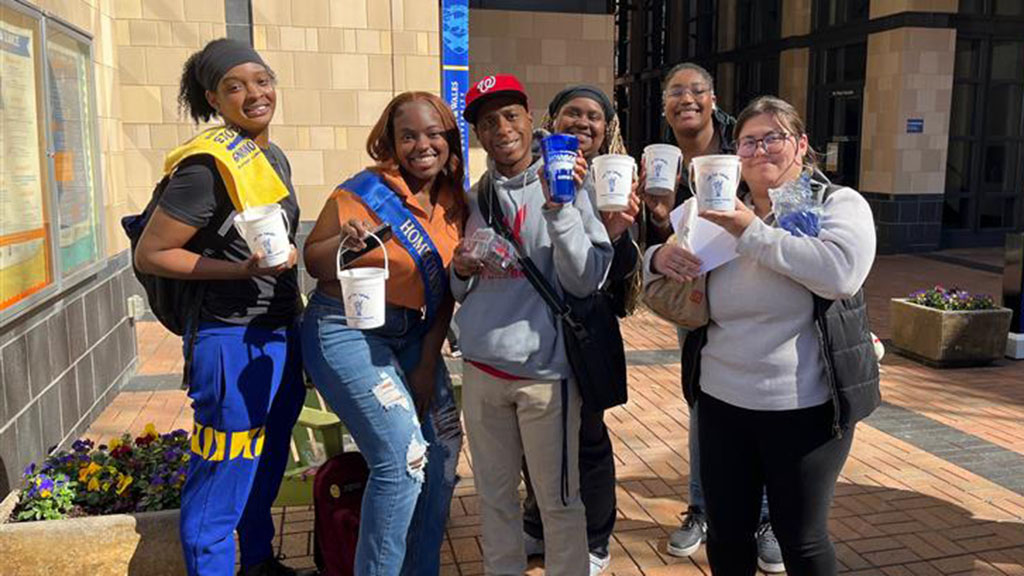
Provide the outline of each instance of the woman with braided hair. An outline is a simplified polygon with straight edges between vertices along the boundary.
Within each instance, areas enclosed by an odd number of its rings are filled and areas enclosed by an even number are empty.
[[[579,450],[580,490],[586,513],[591,575],[602,574],[610,564],[609,540],[614,528],[616,510],[614,457],[603,411],[591,411],[585,405],[581,411]],[[584,85],[565,88],[553,98],[541,126],[549,132],[572,134],[578,138],[581,152],[588,162],[603,154],[628,154],[620,133],[619,123],[610,99],[598,88]],[[639,291],[637,268],[640,251],[634,239],[634,223],[641,208],[635,179],[628,209],[621,212],[598,212],[614,248],[613,261],[602,289],[611,295],[618,315],[623,318],[634,309]],[[524,530],[528,556],[542,554],[544,549],[543,530],[540,513],[527,480],[527,498],[524,504]],[[596,210],[596,186],[592,169],[582,185]]]

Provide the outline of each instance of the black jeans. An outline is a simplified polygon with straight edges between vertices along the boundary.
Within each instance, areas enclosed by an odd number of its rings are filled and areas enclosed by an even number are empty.
[[[708,560],[715,576],[749,576],[755,574],[757,567],[756,531],[760,515],[762,486],[766,487],[773,529],[781,547],[787,572],[804,576],[836,575],[837,570],[835,552],[827,531],[827,519],[836,481],[851,448],[854,430],[846,430],[840,439],[832,436],[832,403],[805,409],[782,411],[756,411],[739,408],[702,393],[697,403],[701,477],[707,509],[709,533],[707,543]]]
[[[588,543],[591,551],[603,556],[607,555],[609,541],[614,529],[616,516],[615,465],[612,446],[608,430],[603,420],[604,412],[592,412],[584,406],[581,410],[579,452],[580,486],[581,498],[586,510]],[[527,497],[524,503],[524,531],[531,536],[539,539],[543,539],[543,526],[524,461],[523,471],[526,478]]]

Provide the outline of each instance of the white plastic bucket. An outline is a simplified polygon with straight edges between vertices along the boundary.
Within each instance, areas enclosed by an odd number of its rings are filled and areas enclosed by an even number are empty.
[[[689,172],[690,185],[697,198],[700,211],[710,210],[717,211],[734,211],[736,195],[741,176],[741,166],[739,157],[734,155],[709,155],[692,158]]]
[[[291,246],[288,236],[289,223],[287,215],[279,204],[266,205],[248,208],[235,215],[233,222],[240,235],[244,238],[252,254],[259,252],[263,254],[259,264],[263,267],[273,267],[287,262],[290,254]]]
[[[661,196],[675,193],[676,181],[678,173],[682,166],[683,152],[676,146],[668,144],[653,144],[645,147],[643,157],[645,165],[645,190],[648,194]]]
[[[377,241],[384,253],[384,268],[366,267],[342,269],[342,256],[345,251],[343,239],[336,258],[337,276],[340,282],[347,326],[362,330],[373,329],[384,325],[386,304],[386,281],[389,276],[389,268],[386,247],[374,233],[368,232]]]
[[[611,212],[625,211],[628,207],[632,186],[632,181],[636,174],[637,169],[635,160],[631,156],[615,154],[607,154],[594,158],[593,163],[595,174],[597,208],[602,211]]]

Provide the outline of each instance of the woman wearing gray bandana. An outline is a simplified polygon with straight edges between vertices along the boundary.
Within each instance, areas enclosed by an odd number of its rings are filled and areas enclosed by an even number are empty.
[[[586,512],[590,564],[589,575],[594,576],[606,572],[611,560],[609,542],[615,526],[616,511],[614,454],[603,411],[595,411],[582,407],[579,444],[580,492]],[[579,85],[566,88],[553,97],[541,126],[550,132],[572,134],[578,138],[580,150],[588,161],[602,154],[627,154],[620,132],[618,119],[610,99],[598,87]],[[612,242],[614,254],[611,266],[602,289],[611,295],[618,316],[624,317],[634,309],[637,299],[637,268],[640,252],[634,240],[634,221],[639,214],[640,204],[635,184],[629,208],[623,212],[598,213]],[[527,480],[527,493],[523,514],[526,551],[529,556],[544,553],[543,525],[531,484]],[[595,182],[591,171],[582,185],[590,195],[592,205],[596,206]]]
[[[284,153],[269,141],[269,126],[276,107],[275,75],[250,46],[230,39],[218,39],[192,55],[183,68],[179,102],[196,124],[220,117],[231,130],[222,134],[233,139],[227,148],[250,154],[252,163],[267,160],[288,192],[278,203],[290,222],[288,233],[292,251],[284,264],[265,268],[231,224],[236,209],[220,171],[219,161],[207,152],[191,153],[175,167],[135,250],[135,264],[139,272],[194,282],[197,295],[185,335],[186,368],[195,421],[191,457],[182,494],[180,533],[188,575],[232,575],[235,570],[234,533],[238,532],[242,576],[286,576],[296,574],[273,557],[274,527],[270,512],[288,459],[291,433],[304,399],[297,321],[300,310],[294,239],[299,210],[290,178],[290,168]],[[259,185],[244,179],[232,188],[236,195],[252,197]]]

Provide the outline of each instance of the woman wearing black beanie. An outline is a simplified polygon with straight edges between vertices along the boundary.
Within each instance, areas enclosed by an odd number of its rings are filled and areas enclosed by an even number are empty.
[[[196,124],[220,117],[224,124],[207,129],[169,154],[165,163],[166,184],[160,196],[139,219],[145,227],[134,251],[135,266],[140,273],[186,281],[190,290],[184,331],[185,369],[194,415],[191,456],[182,494],[180,530],[186,566],[190,576],[234,574],[235,570],[234,533],[238,532],[242,576],[271,576],[296,574],[273,557],[274,527],[270,511],[288,461],[290,437],[304,398],[297,321],[300,310],[294,239],[299,213],[286,156],[268,137],[277,99],[273,72],[249,45],[225,38],[212,41],[186,61],[181,77],[179,103]],[[253,206],[285,214],[288,224],[284,230],[289,245],[265,265],[260,251],[253,251],[232,225],[235,214]]]

